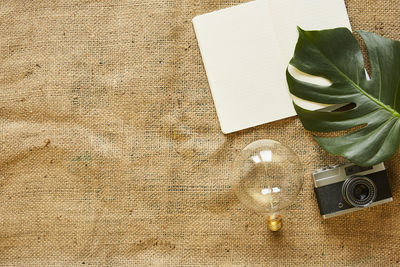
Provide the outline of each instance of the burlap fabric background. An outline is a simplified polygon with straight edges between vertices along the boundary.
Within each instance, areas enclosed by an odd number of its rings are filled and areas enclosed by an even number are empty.
[[[0,4],[0,149],[0,265],[129,265],[146,266],[150,265],[291,266],[400,266],[400,156],[398,152],[387,164],[392,183],[395,202],[325,221],[319,216],[310,173],[317,168],[345,161],[322,151],[296,117],[225,136],[220,131],[191,21],[195,15],[237,4],[245,1],[186,1],[164,0],[141,1],[73,0],[58,1],[2,0]],[[240,149],[252,141],[265,138],[275,139],[295,150],[305,165],[305,183],[297,203],[289,208],[283,232],[272,234],[267,230],[264,218],[244,208],[231,192],[229,180],[230,163]],[[346,3],[353,28],[367,30],[400,40],[400,2],[396,0],[348,0]]]

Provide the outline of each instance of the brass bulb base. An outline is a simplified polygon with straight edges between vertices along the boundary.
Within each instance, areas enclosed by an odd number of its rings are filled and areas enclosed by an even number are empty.
[[[281,215],[270,215],[272,216],[268,216],[267,221],[268,219],[268,226],[269,230],[274,232],[279,231],[282,227],[282,219]]]

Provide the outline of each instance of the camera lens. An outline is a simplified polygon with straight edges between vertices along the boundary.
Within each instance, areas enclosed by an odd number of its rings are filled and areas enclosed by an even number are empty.
[[[369,178],[360,176],[354,176],[347,179],[343,184],[342,189],[342,193],[345,200],[351,205],[358,207],[365,207],[371,204],[375,199],[377,194],[377,190],[375,185]]]
[[[357,200],[362,201],[366,199],[368,197],[369,193],[369,189],[366,185],[362,184],[358,184],[354,187],[353,191],[353,195]]]

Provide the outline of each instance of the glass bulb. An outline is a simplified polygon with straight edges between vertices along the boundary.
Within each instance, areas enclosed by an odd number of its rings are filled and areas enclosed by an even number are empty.
[[[267,216],[269,229],[273,231],[279,230],[282,226],[280,213],[279,212],[293,203],[300,191],[303,183],[303,168],[297,155],[291,150],[278,142],[271,140],[260,140],[252,143],[245,147],[234,161],[233,168],[233,188],[240,202],[250,209]]]

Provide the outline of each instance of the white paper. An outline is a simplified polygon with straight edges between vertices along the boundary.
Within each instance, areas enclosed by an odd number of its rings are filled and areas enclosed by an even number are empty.
[[[327,1],[313,0],[257,0],[251,2],[195,17],[193,23],[215,105],[221,128],[224,133],[229,133],[296,115],[286,83],[285,70],[289,61],[292,56],[297,39],[297,25],[307,30],[340,27],[350,27],[345,6],[343,0],[331,0]],[[323,107],[318,104],[300,100],[303,104],[314,109]]]

